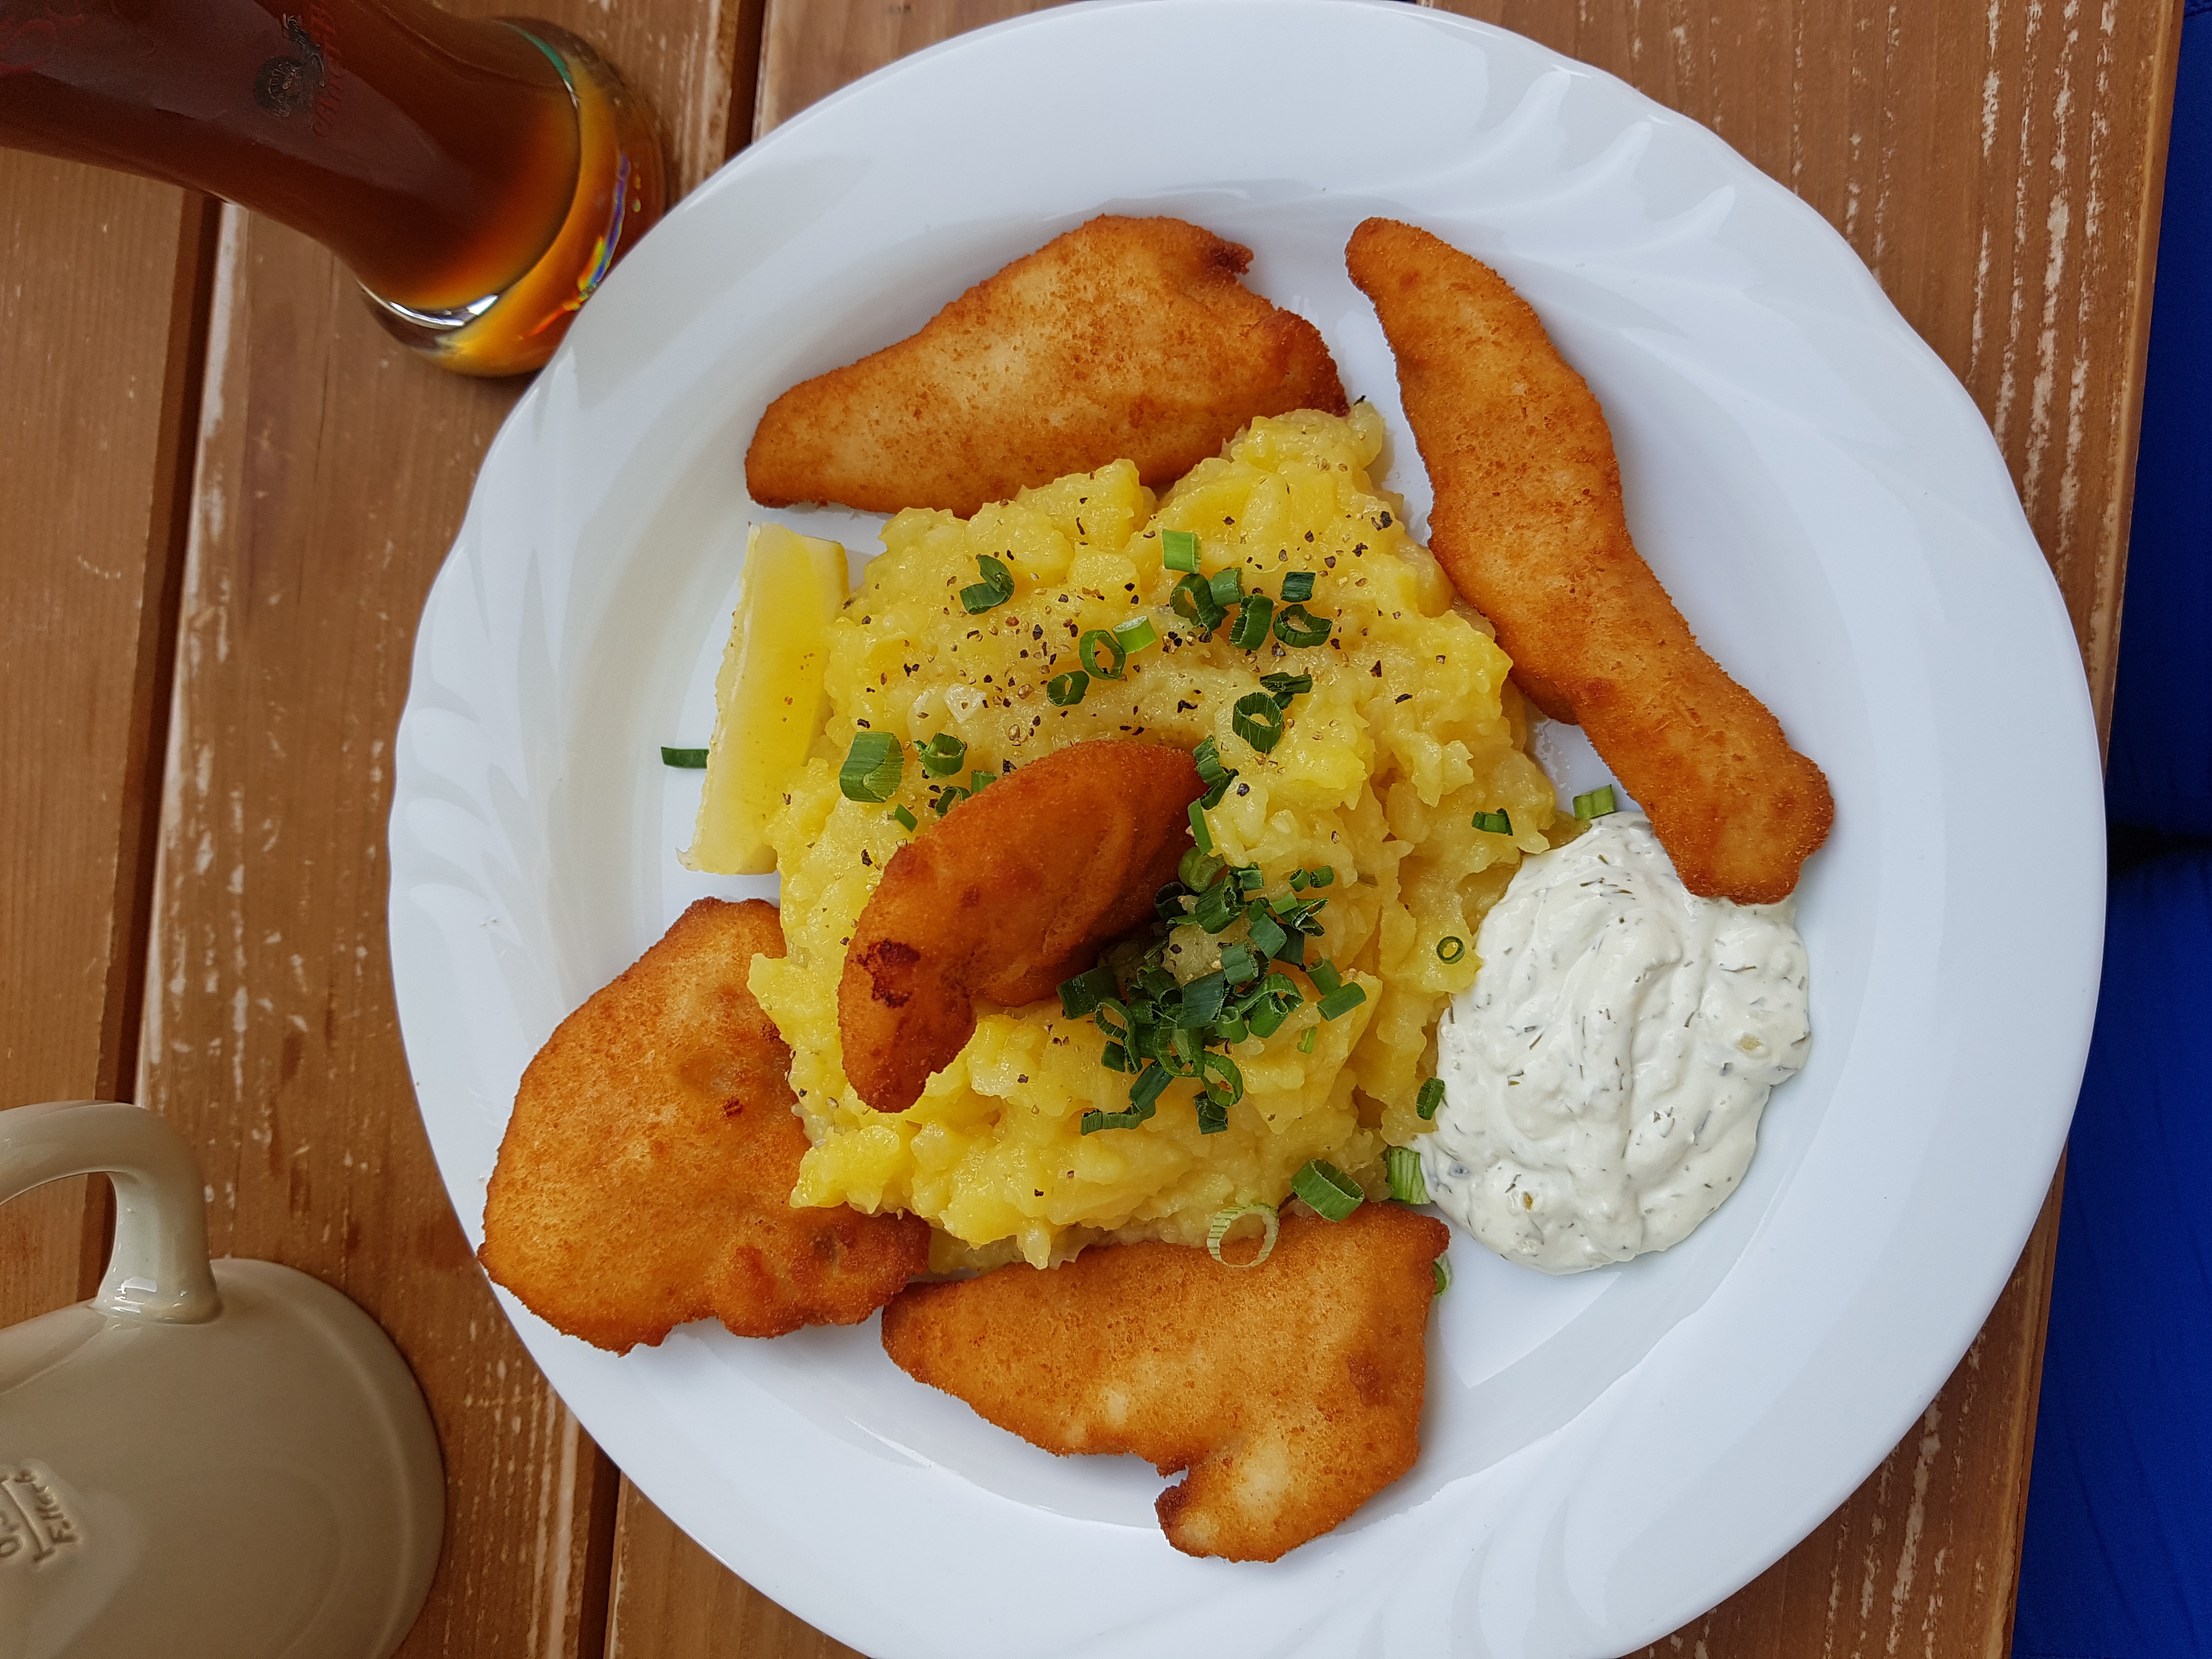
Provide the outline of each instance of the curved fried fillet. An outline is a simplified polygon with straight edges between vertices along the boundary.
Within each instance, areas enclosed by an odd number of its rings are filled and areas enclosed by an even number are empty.
[[[902,1112],[915,1103],[930,1075],[954,1060],[975,1030],[975,997],[1013,1007],[1049,995],[1063,980],[1089,966],[1097,948],[1150,915],[1158,890],[1173,879],[1188,840],[1188,806],[1204,792],[1190,754],[1130,740],[1108,739],[1076,744],[1021,768],[967,799],[894,854],[855,926],[840,985],[839,1018],[845,1074],[862,1099],[880,1110]]]
[[[1185,1553],[1268,1561],[1335,1526],[1413,1464],[1425,1382],[1424,1331],[1433,1294],[1432,1262],[1449,1241],[1444,1224],[1393,1204],[1364,1204],[1342,1224],[1286,1217],[1274,1253],[1260,1267],[1240,1270],[1217,1265],[1204,1249],[1157,1243],[1095,1247],[1056,1269],[1012,1265],[964,1282],[911,1285],[885,1308],[882,1341],[891,1359],[917,1379],[959,1397],[991,1422],[1053,1453],[1136,1453],[1166,1474],[1192,1471],[1156,1505],[1170,1543]]]
[[[1066,234],[965,292],[910,338],[785,392],[765,412],[745,457],[748,490],[764,507],[823,500],[875,512],[928,506],[969,517],[984,503],[1128,458],[1148,486],[1164,487],[1219,448],[1255,416],[1308,407],[1343,414],[1347,404],[1334,364],[1316,330],[1242,286],[1250,251],[1177,219],[1102,216]]]
[[[1492,621],[1522,687],[1547,715],[1583,725],[1600,754],[1643,806],[1690,890],[1747,902],[1778,901],[1794,890],[1802,862],[1825,842],[1833,813],[1830,790],[1818,766],[1790,748],[1776,718],[1706,654],[1629,538],[1613,444],[1599,404],[1581,377],[1560,358],[1533,310],[1490,268],[1425,232],[1390,220],[1368,219],[1346,249],[1351,277],[1372,300],[1396,358],[1403,404],[1435,490],[1431,546],[1461,592]]]
[[[785,951],[776,910],[763,902],[693,903],[656,945],[560,1024],[525,1073],[489,1190],[481,1261],[490,1275],[555,1328],[615,1352],[659,1342],[674,1325],[713,1315],[739,1335],[775,1336],[807,1325],[863,1320],[926,1264],[929,1229],[917,1216],[866,1216],[843,1207],[793,1209],[788,1201],[807,1143],[786,1082],[790,1054],[746,987],[753,956]]]

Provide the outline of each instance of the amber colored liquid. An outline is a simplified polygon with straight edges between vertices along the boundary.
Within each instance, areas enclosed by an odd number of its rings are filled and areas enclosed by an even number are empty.
[[[500,22],[459,19],[421,0],[0,0],[0,143],[137,172],[211,192],[288,223],[331,248],[374,294],[416,311],[448,311],[499,291],[533,264],[561,228],[577,183],[579,156],[575,104],[558,69],[530,38]]]

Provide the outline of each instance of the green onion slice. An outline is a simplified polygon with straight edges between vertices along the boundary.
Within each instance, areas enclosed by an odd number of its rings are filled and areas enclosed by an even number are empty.
[[[1194,622],[1203,630],[1210,631],[1218,627],[1225,617],[1225,611],[1214,600],[1208,581],[1202,576],[1194,574],[1185,575],[1170,594],[1170,606],[1178,614]]]
[[[1242,596],[1242,567],[1232,564],[1215,573],[1208,580],[1210,593],[1215,604],[1225,611],[1228,606],[1237,603]]]
[[[1309,971],[1309,976],[1317,989],[1325,994],[1337,991],[1344,982],[1340,970],[1331,962],[1321,961],[1315,963]]]
[[[1439,939],[1436,946],[1436,954],[1440,960],[1448,964],[1455,963],[1463,958],[1466,952],[1466,943],[1460,936],[1446,936]]]
[[[1101,629],[1091,629],[1082,635],[1078,644],[1078,656],[1084,667],[1095,678],[1103,679],[1120,679],[1129,651],[1113,633]],[[1103,660],[1097,653],[1102,650],[1108,654]]]
[[[1310,1054],[1314,1053],[1319,1028],[1316,1025],[1310,1026],[1301,1034],[1297,1045],[1298,1051],[1303,1054]]]
[[[1243,1098],[1245,1087],[1240,1067],[1228,1056],[1207,1051],[1200,1058],[1200,1068],[1206,1099],[1224,1110]]]
[[[1317,1158],[1302,1167],[1292,1178],[1292,1192],[1327,1220],[1337,1223],[1346,1218],[1359,1206],[1364,1196],[1361,1188],[1332,1164]]]
[[[1148,617],[1133,617],[1116,624],[1111,631],[1122,647],[1124,658],[1154,644],[1158,639],[1157,630]]]
[[[1274,697],[1279,706],[1286,708],[1295,696],[1311,691],[1314,679],[1310,673],[1293,675],[1279,672],[1262,675],[1261,683]]]
[[[1485,832],[1510,836],[1514,834],[1507,811],[1501,810],[1498,811],[1478,811],[1473,815],[1472,826]]]
[[[913,813],[903,804],[894,808],[890,817],[910,832],[918,829],[918,821]]]
[[[1238,775],[1237,769],[1223,767],[1219,760],[1215,739],[1209,738],[1201,742],[1194,751],[1194,760],[1202,783],[1208,786],[1200,805],[1209,809],[1218,804],[1231,781]]]
[[[1201,853],[1194,848],[1185,850],[1179,865],[1178,877],[1182,884],[1193,892],[1202,891],[1219,876],[1223,866],[1218,856]]]
[[[1261,1203],[1253,1203],[1222,1210],[1214,1215],[1208,1228],[1207,1249],[1213,1259],[1225,1267],[1241,1270],[1259,1266],[1269,1257],[1279,1237],[1279,1213],[1274,1206]],[[1231,1261],[1224,1255],[1223,1247],[1231,1230],[1246,1216],[1260,1216],[1264,1230],[1258,1251],[1249,1261]]]
[[[1080,1018],[1092,1014],[1102,1004],[1116,995],[1118,986],[1113,970],[1103,963],[1061,982],[1057,988],[1065,1015],[1070,1018]]]
[[[969,797],[970,791],[957,786],[945,787],[933,802],[933,809],[938,817],[943,817],[957,804]]]
[[[1261,907],[1255,905],[1246,908],[1249,939],[1253,948],[1271,959],[1282,950],[1288,936],[1279,924]]]
[[[904,746],[890,733],[870,731],[856,735],[841,769],[838,781],[842,795],[857,802],[879,804],[888,800],[897,789],[903,775]]]
[[[1310,600],[1314,592],[1316,575],[1310,572],[1291,572],[1285,574],[1280,587],[1281,599],[1287,604]]]
[[[917,745],[917,751],[925,772],[933,776],[947,776],[957,772],[964,763],[967,748],[965,742],[952,733],[941,732],[931,738],[927,744]]]
[[[1193,801],[1188,810],[1194,842],[1200,852],[1211,855],[1214,851],[1214,845],[1206,823],[1204,811],[1197,801]]]
[[[1310,872],[1311,885],[1316,888],[1325,888],[1332,884],[1336,878],[1332,866],[1312,866]]]
[[[1266,644],[1270,632],[1273,606],[1272,600],[1263,594],[1252,594],[1241,600],[1237,617],[1230,631],[1229,641],[1235,648],[1249,651],[1256,650]]]
[[[1323,1020],[1334,1020],[1366,1001],[1366,992],[1358,983],[1346,983],[1325,994],[1316,1005]]]
[[[1198,569],[1199,542],[1195,533],[1185,531],[1166,530],[1162,532],[1164,565],[1168,568],[1185,572],[1194,572]]]
[[[1614,813],[1618,809],[1613,786],[1607,785],[1589,792],[1577,795],[1572,801],[1574,815],[1580,819],[1593,819]]]
[[[1240,984],[1252,977],[1259,968],[1259,960],[1248,945],[1232,944],[1223,947],[1220,955],[1220,971],[1229,983]]]
[[[1419,1118],[1425,1121],[1432,1121],[1445,1096],[1445,1085],[1442,1079],[1431,1076],[1421,1085],[1417,1097],[1416,1112]]]
[[[1085,696],[1091,677],[1086,672],[1079,670],[1053,677],[1048,681],[1046,690],[1048,701],[1056,707],[1072,707],[1081,703]]]
[[[1432,1261],[1432,1275],[1434,1285],[1433,1296],[1440,1296],[1449,1290],[1452,1282],[1452,1273],[1448,1257],[1439,1256]]]
[[[1413,1205],[1426,1204],[1430,1200],[1419,1154],[1411,1147],[1392,1146],[1386,1149],[1385,1164],[1389,1194],[1395,1200]]]
[[[971,794],[979,794],[997,780],[998,775],[981,768],[971,771],[969,777],[969,791]]]
[[[704,769],[708,764],[708,750],[705,749],[678,748],[664,745],[659,748],[664,764],[668,767],[689,769]]]
[[[1232,709],[1232,725],[1237,734],[1262,755],[1269,751],[1281,740],[1285,726],[1285,714],[1271,695],[1262,690],[1238,699]]]
[[[979,555],[977,559],[981,581],[961,589],[960,597],[964,610],[970,614],[979,614],[1009,601],[1015,593],[1014,578],[1006,565],[997,558],[986,555]]]
[[[1297,647],[1312,647],[1320,646],[1327,641],[1333,626],[1331,619],[1314,617],[1302,604],[1291,604],[1275,616],[1273,632],[1284,644]]]

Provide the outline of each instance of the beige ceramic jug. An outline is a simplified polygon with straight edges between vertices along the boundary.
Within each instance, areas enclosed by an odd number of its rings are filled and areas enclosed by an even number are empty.
[[[116,1185],[116,1238],[106,1279],[93,1299],[0,1331],[0,1659],[386,1659],[407,1632],[427,1592],[442,1534],[444,1482],[431,1421],[411,1375],[384,1333],[345,1297],[302,1273],[258,1260],[208,1261],[202,1183],[191,1152],[165,1121],[142,1108],[76,1101],[0,1110],[0,1203],[50,1179],[104,1170]]]

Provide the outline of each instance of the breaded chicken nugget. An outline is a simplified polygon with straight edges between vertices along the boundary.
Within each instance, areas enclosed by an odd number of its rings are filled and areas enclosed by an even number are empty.
[[[928,1078],[958,1055],[975,1028],[975,998],[1014,1007],[1049,995],[1063,980],[1089,966],[1099,946],[1146,920],[1189,843],[1188,808],[1204,791],[1189,753],[1122,738],[1080,742],[1018,769],[962,803],[891,857],[851,937],[840,987],[839,1019],[845,1074],[861,1098],[881,1111],[903,1111],[918,1098]]]
[[[1364,1204],[1343,1223],[1285,1217],[1274,1252],[1258,1267],[1222,1267],[1203,1249],[1158,1243],[1093,1247],[1066,1265],[1042,1270],[1016,1263],[967,1281],[912,1285],[885,1308],[882,1339],[887,1354],[912,1376],[963,1400],[988,1420],[1053,1453],[1138,1454],[1166,1474],[1191,1471],[1156,1504],[1168,1541],[1187,1554],[1269,1561],[1335,1526],[1413,1465],[1425,1383],[1425,1328],[1434,1291],[1432,1263],[1449,1240],[1444,1224],[1393,1204]]]
[[[965,292],[910,338],[783,392],[763,415],[745,458],[748,490],[767,507],[819,500],[882,513],[914,506],[947,509],[963,517],[1019,490],[1128,458],[1148,486],[1163,487],[1219,448],[1255,416],[1310,407],[1342,414],[1347,406],[1334,362],[1315,327],[1246,289],[1239,281],[1250,251],[1177,219],[1103,216],[1066,234]]]
[[[1647,811],[1680,878],[1692,892],[1748,902],[1777,902],[1795,889],[1802,861],[1824,842],[1832,817],[1832,795],[1819,767],[1791,748],[1775,717],[1707,655],[1632,544],[1625,520],[1617,459],[1601,408],[1582,378],[1561,359],[1533,310],[1492,269],[1424,231],[1390,220],[1366,220],[1347,247],[1348,271],[1373,302],[1396,358],[1403,404],[1435,491],[1431,547],[1461,592],[1493,622],[1518,684],[1547,715],[1582,724],[1599,753]]]
[[[674,1325],[713,1315],[739,1335],[775,1336],[807,1324],[859,1322],[926,1265],[929,1228],[917,1216],[865,1216],[845,1207],[793,1209],[788,1201],[807,1143],[786,1080],[790,1054],[746,986],[754,956],[784,954],[779,916],[767,902],[700,900],[635,964],[562,1023],[525,1073],[489,1187],[480,1259],[490,1276],[556,1328],[616,1352],[660,1341]]]

